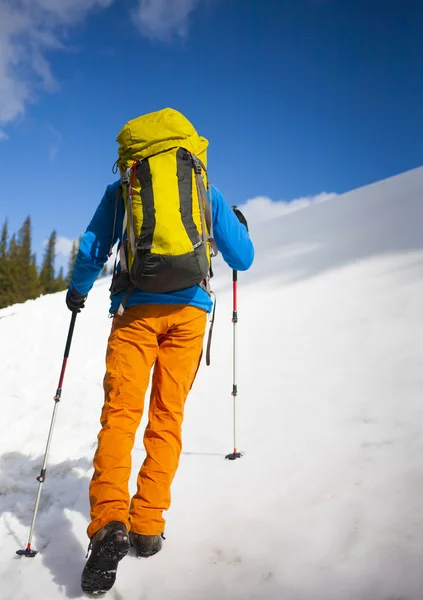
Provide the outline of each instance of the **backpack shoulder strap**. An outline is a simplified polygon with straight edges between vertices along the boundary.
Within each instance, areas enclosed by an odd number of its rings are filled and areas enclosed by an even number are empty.
[[[117,212],[118,210],[119,201],[121,197],[122,193],[122,187],[121,183],[116,187],[115,204],[114,215],[112,232],[110,250],[109,248],[108,258],[109,256],[109,259],[113,252],[114,239],[116,231]]]

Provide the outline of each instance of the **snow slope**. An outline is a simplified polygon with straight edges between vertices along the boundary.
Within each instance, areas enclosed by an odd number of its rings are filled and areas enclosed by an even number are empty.
[[[107,598],[118,600],[421,600],[423,596],[423,388],[423,172],[422,168],[283,215],[280,207],[246,205],[258,257],[252,270],[239,276],[239,354],[238,445],[245,454],[241,461],[224,461],[224,455],[232,450],[231,272],[218,261],[214,285],[218,298],[211,367],[202,366],[188,402],[184,427],[184,451],[174,485],[163,552],[153,558],[141,561],[129,556],[119,566],[117,583]],[[35,559],[17,558],[15,550],[25,547],[51,415],[70,316],[61,293],[0,310],[0,346],[2,397],[2,426],[0,438],[0,600],[80,598],[79,580],[88,542],[85,531],[89,519],[88,488],[101,408],[105,348],[109,329],[107,281],[99,281],[90,295],[86,309],[78,316],[33,544],[40,552]],[[135,445],[133,491],[137,467],[144,458],[141,427]]]

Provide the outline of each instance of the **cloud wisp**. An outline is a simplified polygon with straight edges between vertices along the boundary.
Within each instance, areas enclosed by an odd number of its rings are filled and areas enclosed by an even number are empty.
[[[69,42],[70,30],[97,10],[106,9],[118,0],[0,0],[0,140],[7,140],[8,136],[4,130],[5,126],[24,114],[27,106],[39,92],[54,92],[60,88],[47,57],[49,52],[65,50]],[[145,37],[163,42],[169,41],[175,37],[183,38],[187,35],[191,18],[196,8],[216,0],[136,0],[132,13],[132,19],[140,34]]]
[[[1,0],[0,5],[0,139],[7,139],[7,135],[1,128],[23,114],[27,103],[31,101],[39,90],[50,92],[56,91],[59,87],[46,56],[46,52],[65,49],[64,32],[81,21],[96,8],[103,8],[109,6],[113,0],[42,0]]]
[[[286,201],[274,201],[266,196],[260,196],[250,199],[240,207],[245,214],[247,218],[256,223],[266,221],[274,220],[291,213],[308,207],[309,206],[329,200],[337,196],[337,194],[323,192],[314,196],[301,197],[288,202]]]
[[[139,0],[136,10],[133,13],[133,18],[141,34],[152,39],[156,39],[162,41],[169,41],[175,36],[183,38],[187,35],[191,17],[194,12],[200,5],[205,4],[205,0]]]

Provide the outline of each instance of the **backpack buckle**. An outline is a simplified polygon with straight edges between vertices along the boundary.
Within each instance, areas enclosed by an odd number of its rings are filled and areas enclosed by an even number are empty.
[[[193,162],[193,166],[195,173],[201,175],[202,170],[200,161],[199,160],[199,159],[192,154],[191,153],[191,157]]]
[[[124,172],[121,177],[121,181],[123,185],[128,186],[130,182],[131,172],[131,166],[124,171]]]

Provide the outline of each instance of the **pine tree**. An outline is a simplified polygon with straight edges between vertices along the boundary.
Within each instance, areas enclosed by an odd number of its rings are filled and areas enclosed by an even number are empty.
[[[7,253],[8,228],[8,224],[6,219],[3,225],[0,241],[0,260],[1,260],[6,257]]]
[[[61,291],[66,289],[67,287],[66,281],[64,277],[64,272],[63,267],[60,267],[59,273],[56,279],[55,280],[54,291]]]
[[[54,262],[55,261],[56,231],[53,231],[47,243],[47,244],[40,273],[40,278],[41,292],[44,294],[52,293],[56,291]]]
[[[16,234],[13,234],[10,240],[8,251],[9,277],[9,297],[8,304],[14,304],[21,301],[19,287],[20,289],[19,276],[19,265],[20,261],[19,250],[19,246],[16,238]]]
[[[11,283],[10,272],[10,267],[8,253],[8,225],[7,220],[4,221],[0,241],[0,308],[4,308],[10,304],[10,287]]]
[[[25,221],[18,234],[16,251],[17,255],[16,267],[14,272],[15,284],[15,293],[16,295],[15,302],[24,302],[28,299],[34,299],[40,295],[40,284],[36,265],[35,256],[31,252],[31,221],[29,215]]]
[[[81,239],[81,236],[77,241],[75,240],[73,241],[72,246],[68,267],[68,272],[66,280],[67,287],[69,286],[71,281],[72,277],[73,270],[75,265],[78,252]]]

